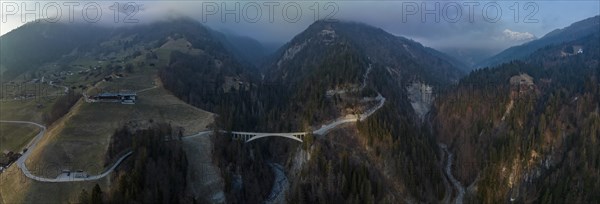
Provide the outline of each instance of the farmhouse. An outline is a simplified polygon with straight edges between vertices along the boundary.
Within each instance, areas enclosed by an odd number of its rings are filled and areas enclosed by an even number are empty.
[[[129,91],[121,91],[123,92],[113,93],[108,92],[102,93],[101,93],[93,97],[93,99],[97,102],[119,102],[122,104],[135,104],[136,98],[137,96],[135,92]]]

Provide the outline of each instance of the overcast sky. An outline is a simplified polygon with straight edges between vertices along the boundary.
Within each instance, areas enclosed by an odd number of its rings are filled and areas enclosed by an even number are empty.
[[[173,1],[139,1],[125,9],[126,2],[107,1],[87,2],[26,1],[25,5],[20,1],[2,1],[0,11],[0,34],[4,34],[21,25],[36,18],[46,17],[58,21],[68,22],[72,20],[76,22],[95,21],[101,25],[115,26],[132,25],[181,16],[187,16],[196,19],[217,30],[226,30],[254,38],[263,42],[287,42],[317,19],[328,18],[363,22],[383,29],[395,35],[399,35],[416,40],[427,46],[439,49],[459,48],[497,51],[538,38],[555,29],[566,27],[572,23],[600,14],[600,1],[500,1],[496,2],[468,1],[344,1],[286,1],[282,2],[270,1]],[[136,8],[131,22],[125,24],[124,19],[132,10]],[[118,22],[115,23],[115,9],[109,6],[119,4]],[[103,15],[96,17],[96,6],[100,7]],[[30,10],[28,15],[23,10]]]

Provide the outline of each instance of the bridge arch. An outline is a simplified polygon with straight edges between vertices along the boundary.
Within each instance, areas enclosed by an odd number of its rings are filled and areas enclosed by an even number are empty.
[[[247,143],[253,141],[257,139],[268,137],[282,137],[295,140],[299,142],[303,142],[304,137],[308,134],[305,132],[282,133],[264,133],[242,132],[231,132],[233,138],[236,139],[245,141]]]
[[[295,140],[302,143],[303,141],[303,140],[299,138],[294,136],[284,135],[270,134],[266,134],[268,135],[262,135],[252,137],[244,142],[248,143],[252,141],[255,140],[262,138],[269,137],[282,137]],[[304,136],[303,134],[302,137]]]

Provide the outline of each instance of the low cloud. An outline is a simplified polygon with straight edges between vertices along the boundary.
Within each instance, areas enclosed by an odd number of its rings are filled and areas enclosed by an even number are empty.
[[[227,30],[256,39],[262,42],[287,42],[316,20],[328,16],[338,19],[363,22],[381,28],[390,33],[414,39],[427,46],[443,50],[476,50],[478,54],[483,50],[494,53],[515,45],[530,41],[554,29],[564,27],[576,21],[598,14],[598,1],[567,2],[545,1],[534,2],[539,8],[539,12],[530,18],[538,19],[540,23],[522,23],[523,18],[515,19],[509,12],[492,22],[485,20],[488,16],[484,7],[490,2],[478,0],[472,12],[463,5],[468,2],[436,1],[416,1],[412,2],[398,1],[344,1],[334,0],[330,2],[312,1],[224,1],[220,0],[210,1],[164,1],[152,0],[124,2],[118,2],[118,10],[114,9],[115,2],[103,1],[75,1],[58,3],[50,1],[13,0],[4,2],[1,9],[10,10],[7,6],[14,6],[14,12],[0,11],[0,36],[38,16],[57,16],[54,6],[45,9],[47,5],[58,4],[62,23],[69,20],[69,8],[64,3],[74,3],[79,5],[72,10],[74,22],[86,22],[84,18],[94,18],[96,14],[94,9],[84,9],[87,4],[98,4],[103,13],[95,24],[113,27],[148,23],[185,16],[193,18],[216,30]],[[23,15],[24,3],[28,9],[36,8],[34,3],[39,3],[37,15]],[[507,12],[516,2],[506,1],[498,1],[499,7]],[[403,11],[403,3],[416,6],[416,13],[409,15]],[[445,5],[460,5],[461,9],[444,10]],[[207,5],[216,6],[214,12],[210,12]],[[452,20],[456,13],[461,15],[456,22]],[[425,8],[438,10],[432,14],[430,10],[425,13]],[[300,17],[298,21],[291,21],[287,18]],[[258,22],[247,19],[253,19],[260,13]],[[264,5],[278,4],[272,8]],[[231,14],[231,9],[238,10]],[[235,21],[237,13],[239,21]],[[441,5],[436,7],[436,2]],[[567,13],[570,15],[558,15]],[[240,4],[237,8],[236,3]]]

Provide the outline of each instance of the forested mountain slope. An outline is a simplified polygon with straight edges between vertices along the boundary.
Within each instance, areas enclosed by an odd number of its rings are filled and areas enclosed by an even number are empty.
[[[476,189],[470,192],[470,200],[476,202],[494,203],[515,200],[522,202],[585,203],[593,202],[599,200],[600,174],[600,154],[596,149],[600,139],[600,117],[599,113],[600,89],[599,80],[600,30],[568,42],[545,47],[538,50],[526,59],[476,71],[460,81],[458,85],[438,98],[432,115],[438,140],[450,145],[457,156],[457,164],[454,168],[458,178],[464,184],[468,185],[474,182]],[[583,53],[572,52],[573,48],[583,48]]]

